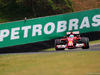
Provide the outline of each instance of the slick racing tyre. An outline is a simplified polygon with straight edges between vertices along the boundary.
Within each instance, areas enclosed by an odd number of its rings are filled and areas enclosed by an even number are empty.
[[[56,51],[64,50],[64,48],[57,48],[57,45],[62,45],[60,39],[56,39],[55,42],[55,47]]]
[[[86,45],[81,48],[83,49],[89,49],[89,38],[83,37],[81,38],[81,42],[85,44]]]

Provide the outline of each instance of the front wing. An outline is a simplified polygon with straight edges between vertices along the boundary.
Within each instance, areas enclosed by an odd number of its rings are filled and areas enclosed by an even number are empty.
[[[79,44],[77,43],[76,45],[71,48],[80,48],[84,47],[84,43]],[[67,43],[66,45],[58,45],[55,47],[60,48],[68,48],[68,47]]]

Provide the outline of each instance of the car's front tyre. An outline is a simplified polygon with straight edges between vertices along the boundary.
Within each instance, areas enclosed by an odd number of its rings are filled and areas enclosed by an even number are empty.
[[[86,45],[81,48],[83,49],[89,49],[89,38],[83,37],[81,38],[81,42],[85,44]]]
[[[55,47],[56,51],[64,50],[66,48],[57,48],[57,45],[62,45],[61,42],[61,40],[60,39],[56,39],[55,42]]]

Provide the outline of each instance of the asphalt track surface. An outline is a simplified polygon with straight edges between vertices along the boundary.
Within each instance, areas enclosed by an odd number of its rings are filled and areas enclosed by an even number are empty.
[[[84,51],[100,51],[100,44],[93,44],[95,45],[90,45],[90,48],[88,49],[77,48],[75,49],[69,49],[62,51],[45,51],[33,52],[29,52],[17,53],[6,53],[0,54],[0,55],[4,55],[15,54],[15,55],[18,54],[33,54],[44,53],[48,53],[61,52],[71,52]]]

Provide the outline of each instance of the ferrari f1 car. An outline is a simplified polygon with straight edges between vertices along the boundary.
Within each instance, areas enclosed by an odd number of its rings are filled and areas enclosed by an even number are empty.
[[[85,37],[80,37],[80,32],[78,31],[74,32],[69,32],[65,33],[68,35],[60,39],[56,39],[55,42],[55,47],[56,51],[61,50],[65,50],[65,48],[71,49],[80,48],[85,49],[89,49],[89,38]]]

